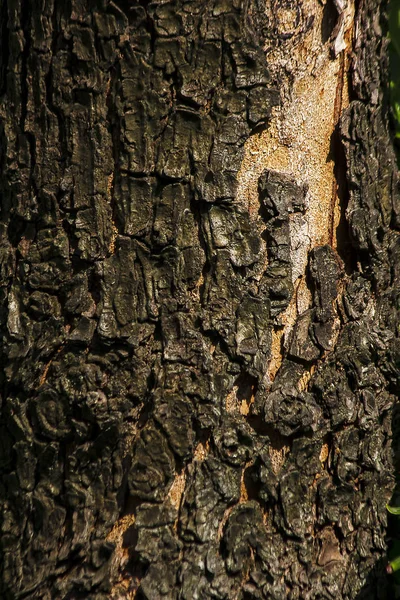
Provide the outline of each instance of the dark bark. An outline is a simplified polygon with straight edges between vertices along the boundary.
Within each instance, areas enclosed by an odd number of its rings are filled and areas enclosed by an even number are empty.
[[[247,138],[269,124],[272,107],[279,105],[284,81],[273,75],[262,48],[280,44],[279,9],[286,3],[257,0],[132,1],[124,0],[1,0],[1,198],[0,242],[1,420],[1,599],[113,598],[254,599],[390,598],[391,590],[384,572],[387,519],[385,505],[394,490],[393,403],[400,390],[400,344],[398,327],[400,303],[400,211],[398,178],[389,126],[385,3],[380,0],[360,0],[356,8],[350,103],[334,136],[342,215],[337,247],[317,246],[310,252],[307,277],[313,304],[297,318],[291,337],[282,345],[283,361],[274,380],[268,378],[272,335],[293,295],[289,218],[304,209],[304,190],[287,174],[266,170],[258,180],[262,233],[253,226],[246,208],[236,202],[237,178]],[[292,37],[313,24],[299,4]],[[337,20],[329,1],[326,7],[326,41]],[[263,268],[263,247],[269,263]]]

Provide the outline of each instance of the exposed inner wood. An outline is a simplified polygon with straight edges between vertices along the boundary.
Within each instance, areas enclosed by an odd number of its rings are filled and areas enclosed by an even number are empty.
[[[289,334],[298,315],[310,306],[310,293],[306,285],[305,275],[309,250],[318,245],[329,244],[336,248],[336,230],[341,216],[334,169],[335,161],[333,142],[333,134],[343,110],[349,105],[348,88],[349,55],[354,18],[354,2],[349,0],[338,20],[339,31],[333,31],[329,40],[322,42],[322,31],[325,7],[316,0],[308,0],[304,4],[300,21],[293,31],[294,16],[290,10],[283,11],[279,21],[283,39],[285,33],[289,35],[274,48],[266,48],[266,58],[274,76],[285,81],[280,106],[273,109],[273,114],[270,125],[267,129],[250,137],[245,144],[245,154],[238,176],[238,201],[246,206],[261,232],[263,225],[259,212],[259,203],[257,187],[259,176],[266,170],[275,170],[291,176],[297,183],[308,187],[306,212],[292,214],[290,227],[292,275],[295,292],[289,305],[280,317],[282,327],[274,331],[269,375],[272,380],[280,366],[282,358],[282,337]],[[335,35],[340,37],[340,43],[335,46],[345,48],[334,57]],[[310,27],[309,15],[313,15],[314,19]]]

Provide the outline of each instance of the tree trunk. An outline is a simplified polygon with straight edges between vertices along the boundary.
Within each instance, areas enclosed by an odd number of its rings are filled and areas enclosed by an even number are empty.
[[[1,599],[287,600],[393,598],[385,571],[387,509],[394,487],[393,402],[400,389],[400,201],[397,169],[390,130],[386,2],[378,0],[228,0],[1,0],[1,209],[0,230],[1,432]]]

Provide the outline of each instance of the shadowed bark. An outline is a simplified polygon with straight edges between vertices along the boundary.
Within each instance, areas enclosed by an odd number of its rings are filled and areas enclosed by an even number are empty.
[[[387,516],[385,506],[393,493],[396,449],[392,447],[393,405],[400,388],[400,235],[399,181],[389,124],[386,2],[379,0],[359,0],[346,30],[333,0],[156,0],[0,0],[1,177],[0,252],[0,401],[1,599],[45,599],[250,600],[385,599],[392,596],[385,568]],[[333,180],[300,178],[293,155],[297,137],[279,139],[287,155],[285,169],[269,151],[276,115],[292,112],[309,41],[317,39],[338,83],[333,95],[330,152],[320,163],[334,162]],[[269,155],[255,176],[249,157],[253,141]],[[314,54],[309,76],[318,82],[319,56]],[[248,202],[243,200],[246,176],[252,177]],[[304,115],[307,133],[318,127]],[[318,168],[310,149],[310,171]],[[314,236],[324,217],[324,232]]]

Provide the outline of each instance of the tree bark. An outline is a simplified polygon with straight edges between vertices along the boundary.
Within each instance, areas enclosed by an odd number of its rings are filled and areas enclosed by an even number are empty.
[[[385,570],[387,519],[385,506],[394,491],[396,458],[394,401],[400,390],[399,308],[400,304],[400,195],[390,124],[386,2],[382,0],[296,0],[30,0],[0,0],[1,179],[0,257],[1,405],[1,597],[5,599],[222,599],[385,599],[393,596]]]

